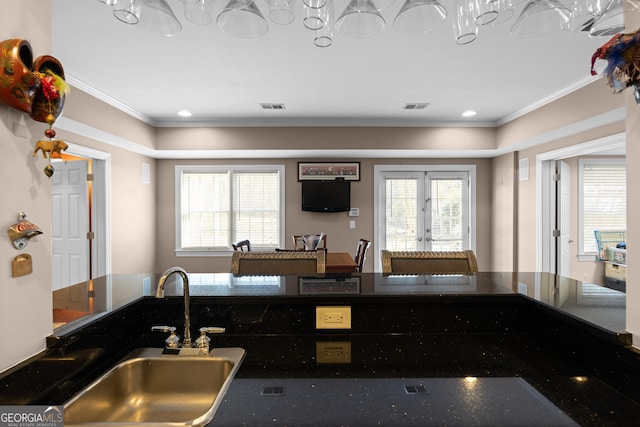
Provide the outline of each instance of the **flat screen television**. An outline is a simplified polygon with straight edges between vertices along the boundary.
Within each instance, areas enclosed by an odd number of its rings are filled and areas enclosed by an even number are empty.
[[[340,212],[349,211],[350,207],[350,181],[344,180],[306,180],[302,182],[302,211],[321,212]]]

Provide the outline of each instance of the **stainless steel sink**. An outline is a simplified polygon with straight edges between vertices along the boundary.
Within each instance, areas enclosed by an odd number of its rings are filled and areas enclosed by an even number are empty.
[[[134,351],[117,365],[108,371],[64,405],[65,426],[133,426],[143,424],[157,426],[169,425],[174,426],[184,425],[201,426],[211,421],[239,366],[246,352],[240,348],[215,348],[209,356],[192,356],[162,355],[162,349],[147,348]]]

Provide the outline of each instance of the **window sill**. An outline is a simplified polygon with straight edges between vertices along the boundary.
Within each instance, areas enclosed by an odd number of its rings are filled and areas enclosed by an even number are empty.
[[[178,257],[229,257],[234,252],[231,250],[175,250],[175,256]]]

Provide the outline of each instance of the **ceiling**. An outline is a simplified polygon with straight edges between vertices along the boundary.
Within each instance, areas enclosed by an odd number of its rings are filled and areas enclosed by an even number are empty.
[[[183,26],[181,34],[170,37],[152,35],[114,19],[111,8],[95,0],[52,0],[53,10],[52,54],[62,62],[67,82],[155,126],[497,126],[594,80],[589,71],[591,56],[610,37],[590,38],[586,34],[561,31],[537,38],[517,39],[508,34],[514,18],[500,25],[481,27],[476,41],[464,46],[457,45],[453,38],[451,17],[436,31],[424,36],[401,35],[393,29],[392,22],[403,1],[399,0],[382,12],[388,24],[381,34],[367,39],[350,39],[334,33],[333,45],[327,48],[314,47],[312,33],[301,24],[302,4],[298,6],[296,21],[288,26],[270,24],[268,33],[260,38],[248,39],[234,38],[215,26],[197,26],[183,18],[183,3],[179,0],[167,0]],[[260,103],[282,103],[284,110],[264,110]],[[427,109],[405,110],[405,103],[428,103]],[[465,119],[460,115],[467,109],[477,110],[476,117]],[[265,0],[255,0],[258,6],[267,17],[268,6]],[[179,118],[176,113],[185,108],[194,114],[189,118]],[[333,0],[337,14],[344,8],[344,0]],[[453,0],[441,0],[449,10]],[[216,15],[223,9],[215,5]]]

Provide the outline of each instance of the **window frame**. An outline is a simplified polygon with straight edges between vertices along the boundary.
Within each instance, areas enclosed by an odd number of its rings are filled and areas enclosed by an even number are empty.
[[[218,173],[225,172],[233,174],[235,172],[263,172],[278,173],[279,197],[279,242],[276,247],[284,247],[285,237],[285,165],[271,164],[260,165],[175,165],[175,255],[178,257],[197,257],[220,256],[229,256],[233,251],[232,247],[221,249],[215,248],[205,249],[201,248],[193,249],[181,247],[182,234],[181,225],[181,201],[182,177],[184,172],[213,173]],[[230,180],[230,186],[232,187],[232,180]],[[233,206],[230,207],[232,213]]]
[[[583,237],[584,221],[584,169],[586,165],[597,164],[601,165],[606,164],[626,165],[626,159],[622,158],[588,157],[578,159],[578,201],[577,205],[578,213],[578,225],[577,240],[578,242],[577,253],[579,261],[584,262],[589,262],[597,260],[597,251],[591,252],[584,252],[584,246],[585,242]]]
[[[477,166],[474,164],[412,165],[374,165],[374,235],[379,243],[375,246],[378,254],[375,258],[375,271],[382,271],[381,262],[379,254],[380,249],[385,249],[384,236],[382,232],[385,226],[385,187],[384,182],[387,177],[405,177],[407,172],[425,173],[437,174],[441,176],[447,173],[455,174],[462,172],[467,173],[468,197],[468,204],[467,209],[468,221],[466,225],[468,226],[468,249],[472,250],[476,253],[476,238],[477,234],[476,213],[477,206],[476,199],[477,195],[476,182],[477,182],[476,173]]]

